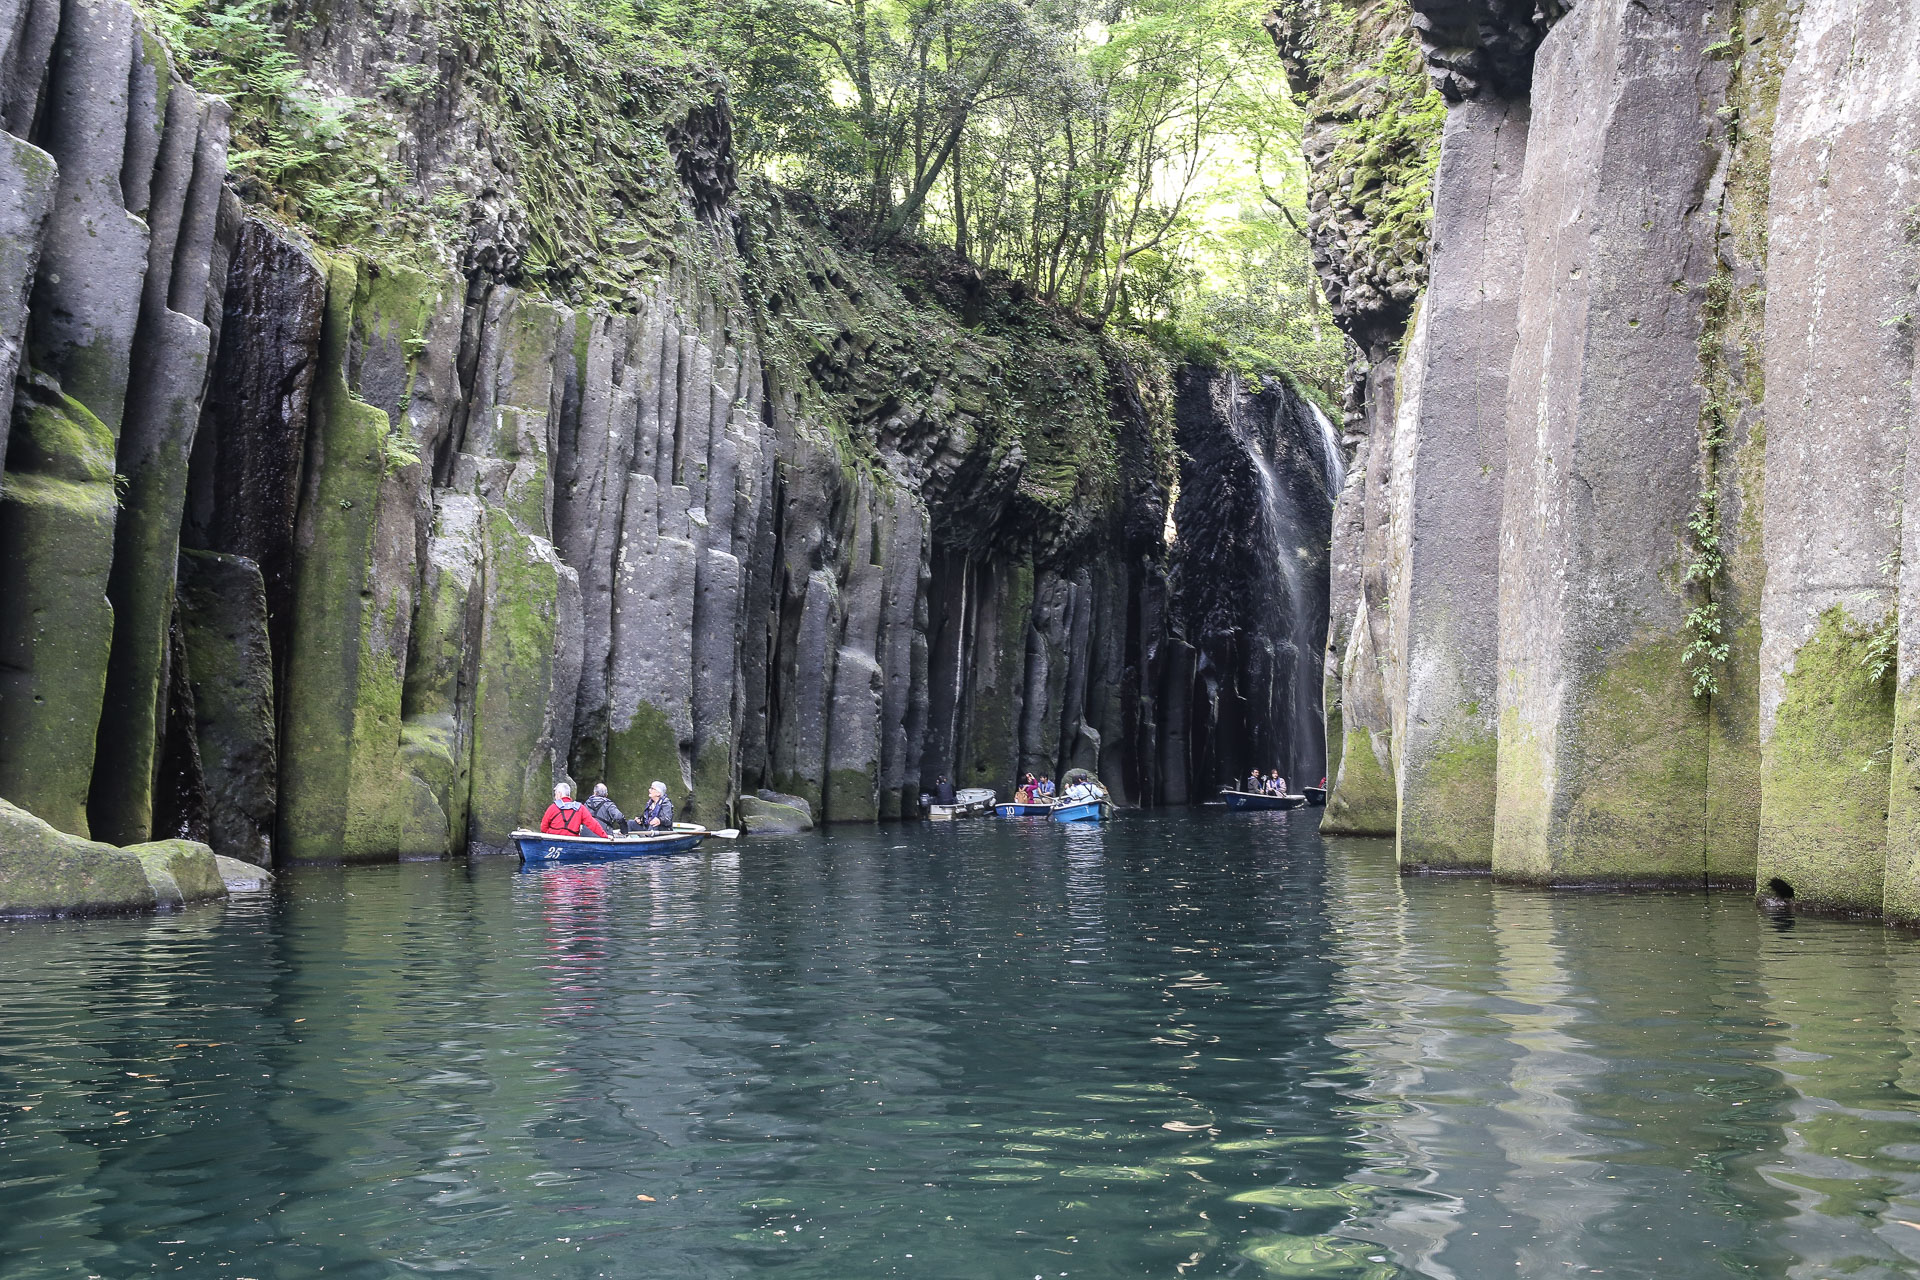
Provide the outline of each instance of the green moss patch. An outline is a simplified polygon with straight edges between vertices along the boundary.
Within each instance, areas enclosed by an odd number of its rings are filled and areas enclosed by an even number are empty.
[[[1388,753],[1376,745],[1375,736],[1360,726],[1344,726],[1339,767],[1320,826],[1321,832],[1355,835],[1394,836],[1397,802],[1391,767],[1380,758]]]
[[[1761,832],[1756,881],[1763,887],[1778,879],[1791,888],[1796,902],[1843,911],[1878,912],[1882,908],[1895,699],[1889,682],[1870,667],[1876,629],[1853,622],[1839,604],[1823,612],[1813,636],[1796,652],[1771,734],[1764,743]]]
[[[1497,790],[1498,743],[1495,734],[1463,732],[1448,740],[1433,745],[1418,769],[1418,777],[1409,776],[1401,797],[1396,825],[1398,862],[1403,869],[1442,870],[1490,869],[1492,860]],[[1406,796],[1418,797],[1411,805]]]

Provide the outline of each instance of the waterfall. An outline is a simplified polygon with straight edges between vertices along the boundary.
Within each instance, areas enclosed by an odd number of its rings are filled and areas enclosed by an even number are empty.
[[[1330,501],[1341,479],[1337,453],[1327,451],[1332,426],[1310,402],[1282,399],[1259,424],[1246,422],[1244,397],[1236,397],[1233,432],[1251,461],[1259,483],[1260,504],[1259,537],[1265,589],[1256,621],[1259,647],[1267,657],[1266,687],[1247,690],[1265,704],[1266,732],[1255,726],[1254,741],[1265,739],[1271,757],[1265,768],[1279,767],[1292,788],[1318,781],[1325,768],[1324,727],[1322,723],[1319,650],[1324,641],[1326,598],[1324,565],[1316,593],[1304,579],[1314,539],[1324,541],[1326,524],[1305,520],[1294,486],[1283,484],[1274,459],[1294,443],[1315,451]],[[1311,412],[1317,431],[1312,435],[1299,431],[1301,403]]]
[[[1192,370],[1183,375],[1177,398],[1177,432],[1183,459],[1181,499],[1178,513],[1181,609],[1184,635],[1196,652],[1186,719],[1195,795],[1251,768],[1279,769],[1293,786],[1317,783],[1325,769],[1322,662],[1328,599],[1328,542],[1334,497],[1343,481],[1343,458],[1331,422],[1283,384],[1246,388],[1232,375]]]
[[[1338,433],[1330,420],[1318,405],[1309,400],[1306,404],[1318,429],[1318,438],[1330,501],[1336,501],[1344,485],[1345,459]]]

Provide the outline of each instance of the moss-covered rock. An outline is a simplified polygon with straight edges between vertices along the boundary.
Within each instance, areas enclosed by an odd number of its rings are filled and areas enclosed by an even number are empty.
[[[177,839],[129,845],[123,851],[139,860],[155,892],[157,905],[163,907],[186,905],[225,897],[227,890],[213,851],[204,844],[182,839]]]
[[[764,800],[752,795],[741,795],[736,802],[739,823],[742,829],[750,833],[792,833],[813,830],[812,818],[805,807]]]
[[[1873,668],[1876,629],[1851,620],[1841,605],[1823,612],[1812,638],[1796,652],[1772,728],[1762,746],[1763,788],[1757,885],[1777,893],[1777,880],[1797,902],[1839,910],[1876,914],[1883,906],[1894,702],[1891,681]]]
[[[1383,736],[1356,725],[1344,725],[1338,776],[1332,786],[1320,826],[1323,832],[1356,835],[1392,836],[1395,832],[1395,793],[1390,760],[1390,753]]]
[[[61,833],[21,808],[0,799],[0,916],[90,914],[152,909],[159,900],[141,859],[127,852]]]
[[[331,262],[319,372],[316,376],[307,487],[301,501],[283,745],[280,844],[285,858],[363,861],[395,857],[394,823],[407,793],[406,776],[398,766],[412,581],[379,571],[383,545],[402,555],[412,552],[412,503],[389,489],[390,472],[406,468],[409,443],[390,411],[361,399],[352,377],[376,350],[385,366],[408,371],[425,347],[426,331],[440,299],[442,282],[414,272],[365,270],[346,257]],[[398,384],[379,389],[395,399],[397,413],[408,388]]]
[[[8,471],[0,482],[0,598],[8,602],[0,612],[0,794],[40,815],[57,828],[82,837],[90,834],[86,807],[104,695],[114,616],[105,594],[112,557],[115,511],[112,434],[101,420],[49,378],[37,374],[23,381],[16,397]]]
[[[636,707],[629,728],[609,733],[605,782],[615,796],[646,797],[652,781],[662,781],[678,812],[688,801],[688,786],[682,774],[682,759],[678,736],[664,713],[650,703],[642,702]],[[592,784],[583,778],[582,786]]]
[[[1504,700],[1499,749],[1499,803],[1492,868],[1502,878],[1543,884],[1702,885],[1705,879],[1704,782],[1705,708],[1690,698],[1690,679],[1679,659],[1683,638],[1653,636],[1631,646],[1566,691],[1567,714],[1551,727],[1555,749],[1550,757],[1538,726],[1519,709],[1529,704],[1518,682]]]
[[[553,702],[571,698],[573,690],[557,686],[555,658],[560,609],[561,568],[548,542],[522,531],[504,511],[490,510],[486,516],[486,591],[473,698],[469,839],[488,846],[504,846],[511,830],[528,824],[545,807],[551,786],[549,729]]]

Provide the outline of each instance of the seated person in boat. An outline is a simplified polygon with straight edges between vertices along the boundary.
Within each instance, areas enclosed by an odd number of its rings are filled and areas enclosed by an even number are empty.
[[[667,796],[664,783],[657,780],[650,784],[648,803],[641,817],[642,829],[651,832],[672,832],[674,825],[674,808]]]
[[[1269,775],[1269,791],[1276,795],[1284,795],[1287,791],[1284,777],[1276,770]]]
[[[934,802],[941,805],[953,805],[957,803],[955,788],[949,779],[944,774],[937,778],[934,789]]]
[[[1051,801],[1056,794],[1057,787],[1054,781],[1049,776],[1040,780],[1040,798],[1044,801]]]
[[[608,833],[588,810],[586,806],[572,799],[570,785],[564,782],[554,785],[553,801],[541,820],[540,831],[545,834],[578,836],[587,835],[605,838]]]
[[[1095,793],[1085,780],[1077,780],[1069,785],[1065,794],[1066,802],[1073,803],[1094,799]]]
[[[638,829],[637,820],[628,818],[610,798],[606,784],[600,783],[595,785],[592,796],[585,802],[586,808],[608,831],[623,831],[628,832]]]

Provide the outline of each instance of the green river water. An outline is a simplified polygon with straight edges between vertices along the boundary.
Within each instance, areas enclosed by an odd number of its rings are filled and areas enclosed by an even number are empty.
[[[996,819],[717,843],[682,859],[522,871],[509,860],[289,872],[274,893],[160,918],[0,926],[0,1276],[385,1277],[419,1274],[557,1277],[1329,1277],[1888,1277],[1920,1274],[1920,940],[1876,926],[1764,916],[1743,896],[1538,893],[1465,878],[1399,879],[1386,842],[1321,840],[1309,814],[1123,813],[1102,831]]]

